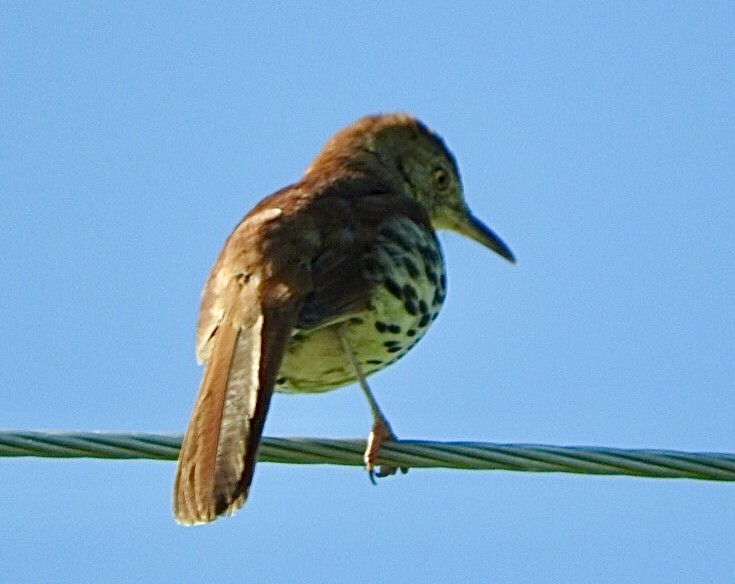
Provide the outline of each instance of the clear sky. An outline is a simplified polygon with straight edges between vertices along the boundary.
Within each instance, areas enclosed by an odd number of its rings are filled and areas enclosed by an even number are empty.
[[[583,2],[407,3],[344,7],[336,3],[276,4],[3,1],[0,5],[0,160],[3,365],[0,369],[0,428],[183,432],[201,375],[192,351],[199,294],[208,269],[230,230],[259,198],[295,180],[331,133],[367,113],[408,110],[443,135],[459,160],[468,199],[475,212],[507,240],[520,262],[514,267],[468,240],[442,235],[449,275],[449,300],[428,335],[402,362],[372,377],[372,385],[398,436],[409,438],[636,447],[735,452],[735,5],[731,2]],[[174,463],[1,459],[0,469],[0,582],[616,582],[731,582],[735,569],[735,485],[688,481],[417,469],[373,487],[360,469],[260,464],[249,501],[237,517],[190,530],[174,524],[169,507]],[[265,430],[270,436],[366,437],[370,413],[355,386],[320,396],[276,396]]]

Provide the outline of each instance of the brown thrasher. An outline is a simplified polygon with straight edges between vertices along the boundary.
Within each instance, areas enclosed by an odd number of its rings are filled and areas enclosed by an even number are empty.
[[[358,380],[369,402],[374,420],[364,459],[371,478],[380,443],[394,437],[364,378],[396,361],[417,343],[439,312],[446,294],[445,266],[435,229],[449,229],[471,238],[513,262],[512,252],[492,231],[472,215],[464,201],[457,163],[440,138],[419,121],[405,113],[366,117],[333,135],[299,181],[262,200],[247,214],[227,240],[207,279],[202,295],[196,342],[197,359],[207,364],[180,452],[173,495],[174,516],[182,524],[204,523],[242,507],[248,494],[265,420],[273,392],[323,392]],[[396,471],[392,468],[380,468],[379,476]]]

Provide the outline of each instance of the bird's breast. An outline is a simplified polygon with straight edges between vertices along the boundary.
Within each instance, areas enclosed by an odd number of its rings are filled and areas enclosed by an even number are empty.
[[[343,326],[354,353],[365,375],[369,375],[395,362],[408,352],[423,336],[438,314],[446,294],[446,279],[444,262],[438,240],[432,231],[405,218],[397,218],[382,225],[373,244],[360,260],[365,280],[372,284],[369,308],[355,313],[346,314],[319,328],[294,330],[280,368],[275,390],[285,392],[320,392],[329,390],[356,381],[356,375],[344,351],[336,330],[336,326]]]

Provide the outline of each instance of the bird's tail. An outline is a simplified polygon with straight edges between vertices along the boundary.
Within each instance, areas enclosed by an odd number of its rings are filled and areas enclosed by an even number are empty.
[[[233,513],[244,504],[252,479],[259,445],[267,412],[273,391],[274,382],[291,329],[277,318],[271,319],[261,310],[256,318],[245,327],[239,326],[227,318],[223,319],[214,334],[212,351],[207,364],[180,452],[174,486],[173,505],[174,516],[179,523],[187,525],[210,522],[220,515]]]

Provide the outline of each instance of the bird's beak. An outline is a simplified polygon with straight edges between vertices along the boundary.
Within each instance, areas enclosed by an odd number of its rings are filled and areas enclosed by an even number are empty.
[[[474,240],[497,253],[512,263],[515,263],[515,258],[509,247],[502,241],[498,235],[473,215],[469,209],[463,208],[452,214],[453,215],[449,229]]]

